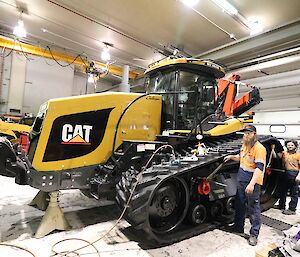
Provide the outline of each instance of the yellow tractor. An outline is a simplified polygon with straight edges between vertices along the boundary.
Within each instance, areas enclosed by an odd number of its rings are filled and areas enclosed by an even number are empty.
[[[10,122],[0,119],[0,137],[4,137],[10,141],[14,144],[18,143],[18,141],[20,137],[21,134],[29,134],[30,130],[30,126],[29,125],[12,122]]]
[[[135,228],[144,230],[149,237],[163,243],[173,242],[213,228],[218,224],[230,221],[234,212],[233,201],[236,190],[236,176],[238,164],[234,162],[223,164],[224,156],[239,152],[243,135],[237,132],[242,129],[244,124],[251,121],[247,115],[240,116],[246,111],[260,102],[259,90],[250,86],[250,92],[238,100],[235,99],[239,77],[233,77],[229,80],[220,80],[224,75],[224,69],[212,62],[195,59],[175,58],[167,58],[150,66],[146,73],[145,86],[148,93],[104,93],[50,100],[41,106],[30,132],[30,145],[28,155],[19,156],[6,142],[0,142],[0,173],[5,176],[15,176],[17,184],[27,184],[44,192],[52,192],[65,189],[79,189],[87,195],[100,200],[104,198],[115,199],[121,209],[126,208],[125,217]],[[263,204],[270,205],[274,203],[273,197],[276,192],[278,177],[276,173],[272,173],[266,177],[262,195]],[[280,148],[280,143],[273,137],[260,137],[260,141],[269,149],[272,143]],[[196,144],[206,150],[195,152]]]

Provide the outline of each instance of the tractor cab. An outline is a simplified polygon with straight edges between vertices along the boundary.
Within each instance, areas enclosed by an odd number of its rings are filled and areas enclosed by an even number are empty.
[[[217,83],[216,79],[223,77],[224,73],[223,69],[219,66],[208,61],[203,61],[196,59],[185,59],[187,58],[173,59],[167,58],[151,65],[145,72],[146,76],[145,85],[147,93],[157,93],[161,94],[163,99],[162,114],[162,130],[189,130],[193,129],[206,117],[214,113],[216,109],[216,102]]]

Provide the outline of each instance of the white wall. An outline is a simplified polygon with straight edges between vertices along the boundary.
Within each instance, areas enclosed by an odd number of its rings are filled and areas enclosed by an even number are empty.
[[[3,74],[3,80],[0,98],[0,113],[8,113],[10,109],[20,109],[20,113],[37,113],[41,104],[52,98],[81,95],[95,93],[110,89],[113,91],[118,91],[118,88],[112,87],[121,82],[122,78],[117,77],[110,74],[100,79],[95,83],[86,83],[87,79],[85,74],[77,66],[75,71],[74,66],[64,67],[59,66],[54,60],[44,58],[28,54],[26,59],[22,53],[14,52],[4,59]],[[8,54],[11,50],[5,50],[4,56]],[[61,65],[66,63],[60,61]]]
[[[72,93],[73,96],[80,95],[84,95],[86,91],[86,82],[87,80],[85,74],[83,74],[75,73],[74,78],[73,84]]]
[[[31,55],[27,55],[29,60],[25,58],[22,54],[13,52],[14,53],[4,59],[3,76],[3,80],[0,99],[0,113],[8,113],[11,108],[16,109],[20,109],[21,113],[31,113],[36,114],[41,104],[52,98],[81,95],[94,93],[111,88],[118,80],[114,79],[114,84],[110,79],[105,77],[98,80],[96,84],[90,83],[86,83],[87,79],[85,74],[74,70],[74,66],[62,67],[52,60]],[[5,54],[9,53],[7,49]],[[65,64],[67,63],[59,62]]]
[[[110,88],[114,87],[115,83],[110,82],[112,81],[106,80],[105,78],[101,78],[97,81],[97,85],[95,89],[94,87],[94,91],[95,93],[100,92],[104,90],[110,89]],[[116,91],[118,90],[114,88],[113,90],[108,90],[111,91]]]
[[[30,56],[32,60],[27,62],[26,77],[25,84],[24,97],[23,112],[37,113],[40,105],[50,99],[55,98],[68,96],[72,96],[73,81],[74,75],[73,64],[69,67],[62,67],[55,63],[54,61],[34,56]]]
[[[12,55],[11,69],[10,76],[10,80],[8,92],[7,104],[7,108],[6,112],[9,113],[22,113],[23,106],[24,92],[24,83],[26,75],[26,66],[27,62],[25,56],[17,52],[13,52]]]
[[[0,99],[0,113],[10,113],[10,109],[19,109],[21,113],[31,113],[36,114],[41,104],[52,98],[71,96],[73,89],[74,69],[73,65],[65,68],[60,66],[52,60],[47,59],[31,55],[27,55],[26,59],[22,53],[14,52],[11,55],[4,59],[3,76],[3,80]],[[5,54],[6,56],[10,50],[6,50]]]
[[[104,78],[100,78],[96,83],[86,83],[87,81],[86,75],[82,73],[76,72],[75,71],[74,80],[74,84],[73,88],[72,95],[82,95],[86,93],[91,94],[95,93],[111,88],[113,85],[114,84],[110,81]]]
[[[11,65],[12,59],[12,54],[8,55],[10,52],[10,50],[5,50],[4,53],[5,58],[2,59],[3,63],[4,61],[2,68],[3,68],[2,81],[2,85],[1,83],[0,86],[2,86],[1,90],[0,101],[0,113],[5,113],[7,112],[7,108],[8,94],[10,82]]]

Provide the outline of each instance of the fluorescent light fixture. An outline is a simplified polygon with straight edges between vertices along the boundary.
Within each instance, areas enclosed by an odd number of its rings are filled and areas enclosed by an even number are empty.
[[[218,6],[222,8],[224,12],[226,12],[231,15],[236,15],[238,14],[238,10],[231,4],[228,1],[224,0],[213,0]]]
[[[94,79],[93,74],[89,74],[88,77],[88,83],[94,83],[95,82]]]
[[[105,47],[102,52],[101,55],[101,59],[104,61],[109,61],[111,58],[109,51],[110,50],[106,47]]]
[[[200,0],[181,0],[181,2],[190,7],[192,7],[196,5],[199,1]]]
[[[25,29],[23,20],[19,19],[18,21],[18,25],[14,27],[13,34],[18,37],[20,38],[28,36],[27,35],[26,29]]]
[[[250,34],[251,36],[261,33],[263,30],[262,24],[258,21],[257,20],[253,22],[249,22],[250,32]]]

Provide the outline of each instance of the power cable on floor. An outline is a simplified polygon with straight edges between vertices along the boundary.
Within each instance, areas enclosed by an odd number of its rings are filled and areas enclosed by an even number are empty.
[[[30,254],[32,255],[30,256],[37,257],[34,253],[27,249],[23,247],[13,244],[4,243],[0,243],[0,246],[5,246],[13,248],[17,248],[18,249],[26,252]]]
[[[141,171],[142,172],[139,172],[137,176],[136,181],[134,184],[131,192],[123,210],[119,217],[113,226],[105,233],[97,239],[92,242],[83,239],[77,238],[64,239],[57,242],[52,246],[52,250],[55,254],[50,256],[53,257],[68,257],[68,256],[72,257],[68,254],[74,254],[71,256],[77,256],[81,257],[78,251],[90,246],[92,246],[95,248],[94,244],[99,241],[103,239],[106,236],[116,227],[123,217],[127,209],[132,198],[136,188],[142,177],[143,173],[147,168],[156,154],[161,150],[165,148],[170,148],[172,149],[172,153],[175,157],[175,152],[173,146],[169,145],[162,145],[153,152],[148,161]],[[88,243],[88,245],[83,246],[73,250],[67,251],[58,252],[54,250],[55,246],[56,246],[63,242],[64,242],[69,240],[80,240],[84,241]],[[100,257],[100,253],[97,251],[97,254],[98,252]]]
[[[78,251],[77,249],[69,251],[58,252],[54,250],[54,247],[61,242],[66,241],[82,241],[88,244],[89,245],[84,246],[84,248],[90,246],[92,246],[95,250],[99,257],[100,257],[100,253],[98,249],[91,243],[87,240],[79,238],[69,238],[58,242],[52,247],[52,251],[55,253],[49,257],[51,257],[63,255],[61,256],[66,256],[63,254],[75,254],[75,256],[80,256],[80,254],[76,252]]]

